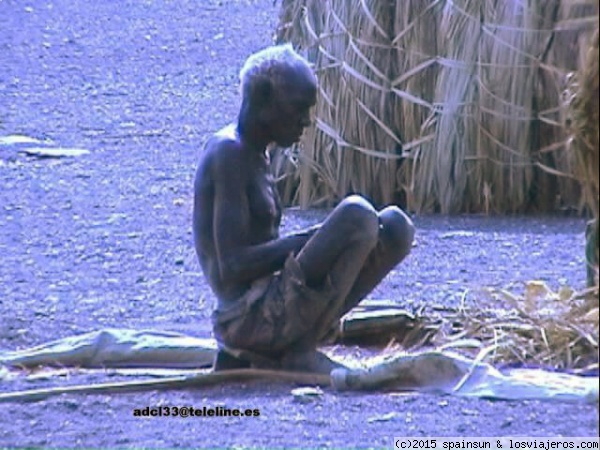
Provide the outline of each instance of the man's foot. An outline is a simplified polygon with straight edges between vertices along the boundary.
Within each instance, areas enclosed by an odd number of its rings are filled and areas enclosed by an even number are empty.
[[[285,354],[281,359],[281,369],[290,371],[316,373],[329,375],[333,369],[346,367],[340,363],[334,361],[320,351],[314,350],[310,350],[308,351],[291,351]]]
[[[242,359],[238,358],[223,350],[219,349],[215,357],[213,367],[213,371],[217,371],[230,370],[237,369],[250,368],[251,364],[249,361]]]

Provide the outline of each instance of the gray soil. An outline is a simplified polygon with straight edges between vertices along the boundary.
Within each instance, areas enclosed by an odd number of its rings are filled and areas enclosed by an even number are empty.
[[[237,70],[249,53],[270,44],[279,9],[269,0],[179,0],[175,2],[144,0],[0,0],[0,135],[21,134],[54,141],[58,146],[88,148],[92,153],[78,158],[41,159],[20,154],[14,146],[0,146],[0,348],[13,350],[104,327],[147,328],[178,331],[197,336],[210,336],[209,316],[214,299],[199,270],[191,240],[192,179],[200,148],[209,134],[234,119],[237,111]],[[327,446],[390,447],[394,436],[590,436],[598,434],[597,407],[541,402],[501,402],[433,396],[325,392],[317,401],[296,403],[287,384],[253,383],[198,390],[115,395],[63,396],[31,404],[0,404],[0,446],[115,447]],[[413,254],[381,284],[371,297],[392,299],[410,309],[431,304],[456,305],[465,289],[487,286],[504,286],[540,278],[555,288],[564,283],[579,289],[585,284],[583,219],[559,217],[426,217],[414,217],[419,232]],[[155,405],[259,408],[258,418],[134,418],[132,409]],[[327,212],[288,210],[283,232],[313,224]],[[2,392],[35,387],[22,380],[1,383]],[[54,379],[45,384],[60,385],[78,380]]]

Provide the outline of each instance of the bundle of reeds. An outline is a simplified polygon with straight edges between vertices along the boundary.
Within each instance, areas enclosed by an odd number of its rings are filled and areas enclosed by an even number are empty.
[[[589,224],[586,234],[587,238],[586,255],[588,267],[588,284],[598,284],[598,261],[599,243],[598,239],[599,169],[599,106],[598,102],[599,94],[599,32],[597,28],[580,70],[572,76],[571,83],[567,92],[568,122],[568,127],[571,134],[570,148],[575,160],[575,174],[581,183],[585,203],[593,215],[594,221]]]
[[[461,209],[470,176],[468,172],[467,159],[478,146],[473,140],[478,137],[475,132],[477,121],[478,86],[475,82],[480,56],[481,24],[479,19],[482,2],[475,0],[458,0],[444,8],[440,25],[441,69],[436,81],[434,102],[436,109],[433,116],[435,121],[434,139],[423,144],[415,154],[413,162],[414,168],[411,181],[413,204],[408,206],[419,211],[439,210],[443,213],[455,212]]]
[[[454,349],[495,364],[501,364],[549,367],[585,372],[598,371],[599,357],[598,353],[599,313],[598,304],[589,303],[589,298],[598,297],[598,286],[577,292],[565,286],[556,291],[551,290],[544,282],[532,281],[525,284],[522,295],[513,290],[493,288],[465,292],[459,307],[450,307],[431,305],[410,313],[402,310],[393,302],[367,300],[342,319],[337,343],[387,344],[386,348],[378,358],[401,350],[418,351],[424,348]],[[503,305],[499,309],[491,305]]]
[[[417,177],[418,198],[427,198],[433,191],[441,212],[450,213],[461,211],[512,212],[532,208],[545,201],[554,205],[551,183],[544,183],[545,173],[535,166],[546,159],[544,152],[553,150],[564,141],[560,122],[552,117],[552,107],[559,104],[560,93],[553,72],[550,77],[545,74],[544,60],[548,41],[552,34],[558,0],[548,1],[539,0],[526,3],[465,1],[453,3],[446,11],[449,40],[446,58],[458,65],[443,70],[438,81],[438,103],[444,107],[436,132],[436,139],[431,147],[425,150],[429,155],[422,160],[422,170],[428,172],[432,166],[437,169],[431,178],[438,181],[437,189],[432,191],[431,183],[426,176]],[[539,84],[546,78],[553,82],[554,86],[540,89]],[[552,169],[562,170],[552,164],[548,164]]]
[[[297,152],[299,177],[297,191],[283,186],[284,200],[298,202],[302,205],[332,203],[350,192],[360,192],[380,203],[392,203],[399,188],[397,173],[399,165],[422,140],[422,126],[431,110],[430,99],[417,98],[411,91],[433,91],[432,74],[436,50],[436,11],[441,3],[436,0],[412,0],[397,6],[390,2],[363,0],[359,2],[321,2],[306,0],[299,2],[283,2],[279,40],[290,40],[303,49],[314,64],[319,78],[320,95],[316,108],[315,126],[308,131],[301,150]],[[284,195],[294,191],[294,199]],[[401,15],[396,12],[398,8],[405,10]]]
[[[499,309],[484,309],[469,305],[469,297],[457,310],[445,310],[441,316],[443,324],[434,340],[438,345],[448,347],[469,345],[472,349],[474,341],[478,343],[475,351],[485,353],[488,360],[498,363],[534,365],[564,369],[598,370],[598,353],[599,311],[598,306],[590,307],[588,300],[591,291],[575,292],[565,286],[555,293],[546,284],[539,282],[528,282],[522,295],[516,295],[506,290],[495,289],[480,293],[475,300],[480,304],[483,295],[490,295],[505,304],[507,308]],[[598,295],[597,287],[593,295]]]
[[[566,134],[560,117],[564,75],[576,69],[578,42],[589,32],[594,16],[589,6],[598,0],[537,0],[526,2],[509,2],[501,0],[417,0],[384,2],[373,0],[282,0],[278,41],[290,41],[303,51],[314,65],[320,82],[320,94],[315,113],[315,125],[306,134],[302,147],[287,153],[298,162],[291,175],[281,185],[284,202],[304,205],[333,202],[350,192],[360,192],[380,203],[396,201],[411,210],[451,213],[464,211],[507,212],[537,209],[547,210],[579,203],[578,186],[572,178],[573,160],[565,150]],[[289,162],[279,160],[279,172],[290,169]]]

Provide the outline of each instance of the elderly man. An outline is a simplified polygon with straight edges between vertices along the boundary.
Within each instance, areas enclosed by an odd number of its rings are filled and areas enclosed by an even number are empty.
[[[237,124],[223,129],[210,138],[201,157],[196,175],[193,226],[196,250],[203,271],[219,301],[213,316],[213,329],[220,347],[215,363],[215,370],[248,367],[263,367],[297,371],[327,373],[337,365],[317,350],[317,345],[343,315],[359,303],[410,251],[415,229],[406,214],[393,205],[378,212],[365,198],[354,195],[342,200],[323,223],[302,232],[280,237],[279,232],[282,211],[275,184],[269,170],[269,149],[274,145],[285,147],[297,142],[310,122],[310,110],[316,103],[317,81],[308,63],[289,46],[285,45],[267,48],[251,56],[240,71],[242,101]]]

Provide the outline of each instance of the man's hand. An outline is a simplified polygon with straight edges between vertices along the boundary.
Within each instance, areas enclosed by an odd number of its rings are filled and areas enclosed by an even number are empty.
[[[320,228],[322,224],[318,224],[308,228],[286,236],[286,238],[290,238],[295,240],[298,243],[293,252],[294,256],[297,255],[304,246],[310,239]]]
[[[317,224],[310,227],[305,230],[299,232],[298,234],[304,235],[308,237],[309,238],[313,236],[321,227],[322,224]]]

